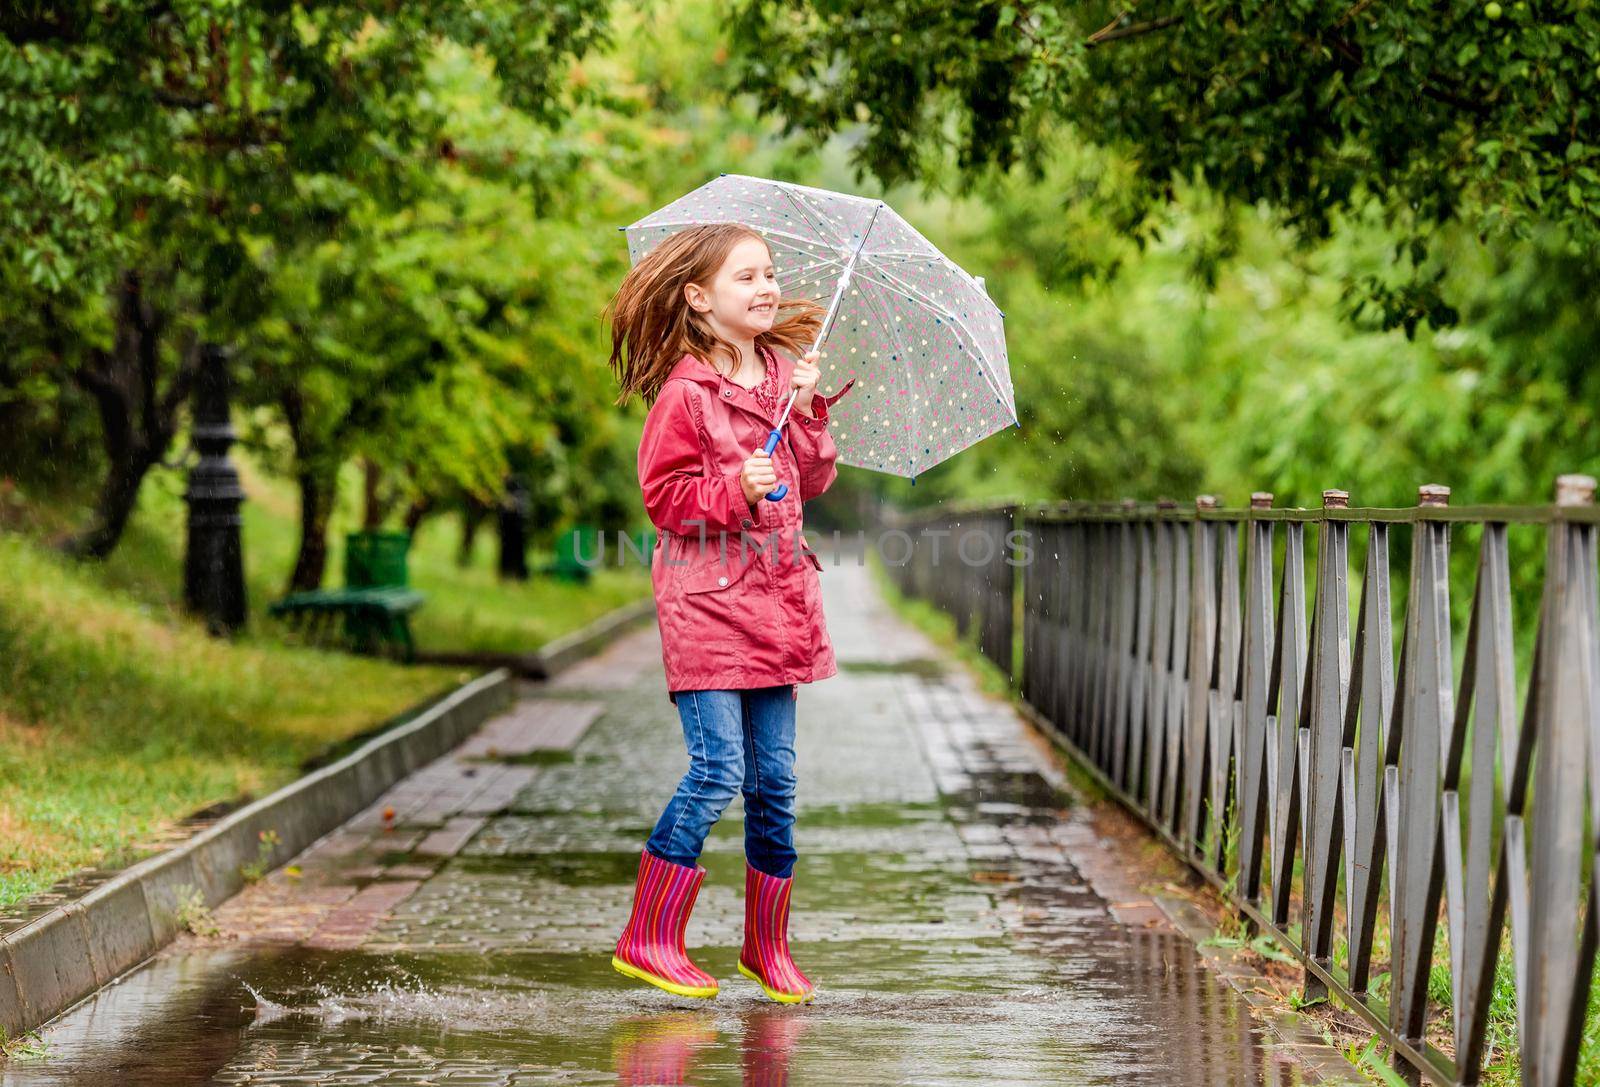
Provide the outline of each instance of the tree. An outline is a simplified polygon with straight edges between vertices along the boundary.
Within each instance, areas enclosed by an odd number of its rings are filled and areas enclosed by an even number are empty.
[[[277,467],[298,480],[302,499],[302,537],[290,589],[314,588],[323,576],[338,467],[355,454],[365,460],[367,489],[407,503],[412,528],[430,510],[471,497],[478,503],[495,502],[520,450],[543,446],[567,426],[581,433],[598,430],[591,417],[608,410],[609,396],[583,377],[599,373],[600,343],[564,343],[551,332],[588,322],[600,291],[590,273],[613,238],[594,224],[540,216],[583,172],[569,120],[548,127],[506,104],[490,67],[470,52],[443,45],[430,61],[430,96],[449,110],[449,154],[432,163],[411,204],[392,211],[375,200],[351,211],[340,234],[299,245],[264,244],[254,251],[272,295],[247,351],[251,399],[271,408],[251,437],[257,447],[278,452]],[[562,503],[572,499],[570,480],[556,480]],[[279,422],[290,440],[286,449],[273,444]]]
[[[1118,151],[1132,167],[1130,194],[1145,207],[1167,200],[1175,179],[1198,180],[1229,200],[1267,203],[1309,243],[1326,236],[1337,217],[1375,199],[1400,234],[1398,251],[1412,259],[1408,282],[1366,284],[1392,325],[1451,316],[1437,292],[1438,272],[1422,270],[1428,240],[1440,224],[1458,220],[1478,234],[1526,237],[1548,223],[1591,261],[1600,251],[1600,10],[1577,0],[1456,0],[1446,5],[1371,4],[1361,0],[1297,0],[1283,4],[1218,0],[1173,4],[894,0],[741,0],[735,25],[742,85],[791,127],[816,139],[859,124],[856,164],[885,182],[938,179],[951,152],[963,185],[1020,162],[1034,169],[1046,162],[1063,121],[1085,140]],[[1137,216],[1124,221],[1137,231],[1148,224]]]
[[[106,429],[107,478],[94,524],[73,547],[100,556],[112,549],[147,468],[165,455],[192,371],[195,340],[244,341],[271,293],[252,251],[267,242],[287,250],[336,236],[362,208],[405,206],[429,180],[428,163],[451,152],[441,135],[448,113],[426,94],[427,62],[442,40],[492,57],[508,101],[546,123],[558,117],[565,63],[603,38],[607,0],[559,0],[531,8],[506,0],[434,0],[375,10],[361,3],[240,5],[222,0],[190,0],[154,9],[134,1],[11,4],[0,19],[0,223],[0,282],[19,287],[6,309],[43,309],[61,380],[76,382],[96,398]]]

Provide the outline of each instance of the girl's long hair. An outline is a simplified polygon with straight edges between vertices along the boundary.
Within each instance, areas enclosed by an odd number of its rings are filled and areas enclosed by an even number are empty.
[[[684,228],[658,244],[628,272],[603,314],[612,326],[611,366],[622,389],[615,403],[621,406],[635,392],[652,405],[672,368],[688,352],[718,369],[715,359],[722,355],[735,369],[739,362],[738,348],[713,332],[704,316],[688,305],[683,288],[690,282],[707,287],[735,245],[747,237],[766,242],[757,231],[740,223],[713,223]],[[772,329],[756,336],[756,345],[783,349],[797,357],[808,349],[820,328],[826,310],[807,298],[782,298]]]

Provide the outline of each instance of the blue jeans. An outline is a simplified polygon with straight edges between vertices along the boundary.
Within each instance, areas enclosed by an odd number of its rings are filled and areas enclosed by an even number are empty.
[[[795,697],[790,685],[740,690],[677,691],[675,697],[691,764],[659,819],[645,847],[658,858],[687,867],[697,864],[706,836],[737,792],[744,796],[746,858],[754,868],[772,877],[790,878],[796,859],[792,832],[795,815]]]

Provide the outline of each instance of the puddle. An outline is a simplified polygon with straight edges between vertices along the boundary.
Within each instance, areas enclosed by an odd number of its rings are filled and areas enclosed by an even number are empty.
[[[938,659],[842,661],[839,681],[809,689],[800,739],[801,805],[792,933],[797,961],[820,986],[814,1005],[779,1007],[736,971],[744,920],[743,818],[739,800],[716,826],[701,859],[708,871],[688,933],[694,958],[724,985],[715,1001],[683,1000],[618,976],[609,953],[628,913],[639,850],[685,762],[677,719],[655,686],[600,692],[611,708],[586,733],[578,757],[550,764],[517,800],[376,925],[362,951],[226,945],[161,956],[60,1019],[45,1034],[47,1057],[0,1066],[0,1087],[112,1083],[117,1087],[366,1082],[500,1085],[673,1084],[752,1087],[976,1084],[1171,1087],[1293,1086],[1300,1078],[1262,1039],[1245,1003],[1174,933],[1121,927],[1050,837],[1073,802],[1033,769],[1018,725],[968,712]],[[827,602],[831,621],[858,605],[849,593]],[[361,848],[341,864],[369,863]]]
[[[694,1003],[625,983],[598,954],[474,956],[323,954],[299,950],[240,958],[227,952],[163,960],[141,982],[113,987],[50,1033],[48,1058],[0,1068],[0,1085],[118,1082],[119,1087],[229,1083],[351,1082],[356,1072],[404,1082],[694,1084],[1075,1083],[1225,1084],[1264,1081],[1248,1031],[1227,1012],[1213,978],[1180,965],[1175,946],[1155,942],[1135,959],[1149,976],[1130,977],[1108,963],[1080,962],[1042,971],[1022,965],[1006,940],[989,940],[865,955],[859,943],[808,945],[806,966],[824,985],[817,1004],[796,1009],[773,1006],[748,984],[722,970],[724,992],[715,1002]],[[1110,992],[1151,979],[1164,1005],[1132,1018]],[[725,965],[733,947],[698,953],[707,964]]]

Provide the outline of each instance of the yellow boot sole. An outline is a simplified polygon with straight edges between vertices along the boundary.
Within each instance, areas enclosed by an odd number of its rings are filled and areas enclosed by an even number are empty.
[[[719,986],[701,987],[687,986],[672,982],[634,966],[614,955],[612,961],[613,968],[625,976],[648,983],[677,996],[693,998],[714,998],[719,992]]]
[[[738,964],[738,969],[741,974],[757,983],[769,998],[777,1002],[787,1004],[796,1004],[810,1002],[816,996],[814,991],[801,994],[784,993],[771,988],[754,972],[748,968],[741,960]]]

